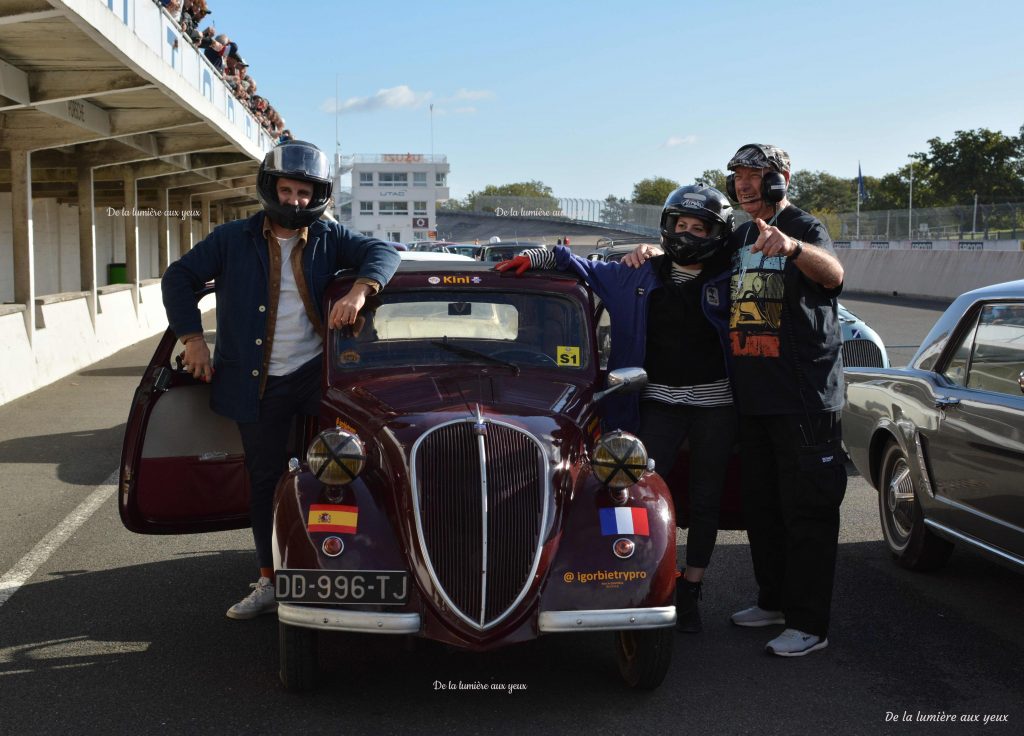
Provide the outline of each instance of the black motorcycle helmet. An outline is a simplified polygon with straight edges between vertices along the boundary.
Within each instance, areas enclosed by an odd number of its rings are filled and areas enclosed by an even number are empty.
[[[294,230],[311,225],[323,214],[331,197],[333,185],[331,167],[328,157],[314,145],[304,141],[292,140],[279,145],[267,153],[259,169],[257,183],[257,198],[272,221],[285,229]],[[281,177],[312,183],[314,192],[307,208],[282,205],[276,189],[277,181]]]
[[[702,185],[687,185],[674,190],[667,198],[662,211],[660,226],[663,246],[667,254],[673,261],[682,265],[704,263],[722,250],[734,228],[733,209],[728,199],[717,189]],[[701,238],[689,233],[675,233],[676,222],[680,216],[696,217],[708,224],[709,236]]]

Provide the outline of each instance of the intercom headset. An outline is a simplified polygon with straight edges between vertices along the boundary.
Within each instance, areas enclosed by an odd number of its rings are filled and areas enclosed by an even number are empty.
[[[773,170],[763,172],[760,191],[761,199],[772,204],[777,204],[785,198],[787,187],[785,176],[780,172]],[[739,202],[735,186],[735,173],[729,173],[726,178],[726,190],[730,199],[735,202]],[[755,146],[763,153],[766,159],[770,160],[770,155],[768,150],[760,144],[749,144],[743,147]]]

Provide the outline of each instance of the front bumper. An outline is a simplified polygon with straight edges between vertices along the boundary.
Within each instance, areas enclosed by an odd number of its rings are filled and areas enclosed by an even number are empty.
[[[421,616],[417,613],[395,613],[358,611],[283,603],[278,605],[278,620],[283,623],[305,628],[363,633],[398,634],[419,634],[421,627]],[[564,633],[569,632],[660,628],[672,626],[676,623],[676,606],[665,607],[541,612],[538,621],[538,628],[541,633]]]
[[[417,634],[421,627],[421,616],[417,613],[397,613],[354,611],[333,608],[299,605],[282,602],[278,606],[278,618],[280,622],[300,627],[333,631],[343,631],[363,633],[402,634]]]
[[[539,614],[539,630],[543,633],[562,633],[576,631],[593,631],[660,628],[672,626],[676,623],[676,609],[674,605],[665,607],[567,611],[544,611]]]

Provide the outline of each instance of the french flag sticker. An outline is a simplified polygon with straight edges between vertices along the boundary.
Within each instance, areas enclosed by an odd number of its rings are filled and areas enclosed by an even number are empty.
[[[627,534],[643,536],[649,536],[648,513],[647,508],[620,507],[616,508],[599,508],[602,535],[612,535]]]

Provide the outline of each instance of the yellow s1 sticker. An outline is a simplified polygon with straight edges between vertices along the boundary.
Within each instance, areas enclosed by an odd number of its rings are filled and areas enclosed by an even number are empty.
[[[557,356],[557,365],[564,367],[580,367],[580,348],[577,346],[560,346],[556,346]]]

